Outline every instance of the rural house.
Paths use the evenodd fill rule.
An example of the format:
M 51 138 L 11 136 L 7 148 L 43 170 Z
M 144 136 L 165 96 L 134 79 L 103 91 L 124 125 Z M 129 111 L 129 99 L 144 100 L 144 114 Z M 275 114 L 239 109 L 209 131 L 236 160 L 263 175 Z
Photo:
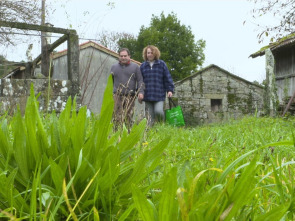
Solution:
M 89 41 L 80 45 L 79 73 L 80 75 L 80 84 L 81 88 L 80 95 L 82 105 L 86 105 L 91 112 L 99 114 L 103 98 L 104 91 L 106 87 L 108 76 L 109 78 L 111 65 L 117 62 L 119 57 L 117 53 L 101 45 L 91 41 Z M 52 78 L 55 79 L 61 79 L 59 80 L 67 79 L 67 50 L 66 50 L 53 54 L 53 69 Z M 141 114 L 143 111 L 143 105 L 140 105 L 136 100 L 136 104 L 135 108 L 136 114 Z M 141 64 L 134 60 L 131 60 L 139 65 Z
M 287 103 L 289 99 L 295 92 L 295 32 L 281 39 L 276 42 L 264 47 L 257 52 L 255 52 L 249 56 L 253 58 L 265 55 L 266 57 L 266 65 L 267 77 L 268 83 L 270 90 L 272 87 L 272 79 L 273 77 L 273 84 L 274 88 L 272 89 L 276 95 L 275 100 L 271 103 L 277 103 L 277 100 L 283 109 L 287 100 Z
M 189 125 L 197 125 L 207 123 L 220 122 L 231 118 L 235 119 L 248 114 L 252 114 L 259 112 L 263 109 L 263 87 L 259 85 L 250 82 L 244 79 L 232 74 L 225 70 L 217 66 L 212 64 L 192 75 L 175 83 L 175 98 L 177 102 L 182 108 L 186 124 Z

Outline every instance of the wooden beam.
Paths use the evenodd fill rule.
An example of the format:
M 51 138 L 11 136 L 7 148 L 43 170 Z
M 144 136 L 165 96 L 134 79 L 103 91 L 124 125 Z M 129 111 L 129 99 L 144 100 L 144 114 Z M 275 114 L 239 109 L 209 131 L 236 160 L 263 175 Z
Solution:
M 51 52 L 57 47 L 63 43 L 68 40 L 69 36 L 68 35 L 64 35 L 57 40 L 51 44 L 49 45 L 48 50 Z
M 289 108 L 295 96 L 295 90 L 287 105 L 282 115 L 282 117 L 285 115 Z
M 61 44 L 68 40 L 68 35 L 65 34 L 53 43 L 48 46 L 48 52 L 51 52 L 57 47 Z M 34 59 L 33 64 L 37 65 L 36 64 L 40 61 L 41 61 L 41 54 L 39 55 Z
M 9 22 L 1 20 L 0 21 L 0 27 L 7 27 L 19 29 L 26 30 L 32 30 L 46 32 L 51 32 L 65 34 L 75 34 L 76 32 L 75 30 L 69 29 L 58 28 L 45 26 L 46 25 L 39 25 L 29 24 L 18 22 Z
M 287 74 L 289 75 L 277 76 L 276 75 L 275 80 L 282 80 L 283 79 L 295 77 L 295 74 Z

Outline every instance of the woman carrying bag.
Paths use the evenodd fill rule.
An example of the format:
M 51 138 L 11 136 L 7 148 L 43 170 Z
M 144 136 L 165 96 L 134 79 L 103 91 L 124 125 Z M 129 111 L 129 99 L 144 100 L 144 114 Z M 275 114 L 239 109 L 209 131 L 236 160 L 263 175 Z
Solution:
M 172 98 L 174 91 L 174 84 L 171 75 L 165 62 L 159 59 L 160 57 L 160 51 L 156 46 L 150 45 L 143 49 L 143 57 L 144 61 L 141 65 L 140 68 L 145 86 L 144 96 L 145 106 L 146 115 L 147 119 L 150 119 L 149 124 L 152 125 L 156 122 L 160 122 L 164 120 L 164 112 L 163 108 L 165 99 L 167 94 L 168 98 Z

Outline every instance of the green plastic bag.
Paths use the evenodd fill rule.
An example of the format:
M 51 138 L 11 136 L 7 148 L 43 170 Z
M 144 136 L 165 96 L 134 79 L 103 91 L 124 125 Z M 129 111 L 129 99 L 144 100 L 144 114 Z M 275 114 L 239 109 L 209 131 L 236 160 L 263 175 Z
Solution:
M 184 126 L 185 124 L 182 110 L 180 106 L 176 106 L 172 99 L 170 97 L 169 99 L 169 109 L 166 109 L 165 112 L 166 122 L 171 125 L 176 126 Z

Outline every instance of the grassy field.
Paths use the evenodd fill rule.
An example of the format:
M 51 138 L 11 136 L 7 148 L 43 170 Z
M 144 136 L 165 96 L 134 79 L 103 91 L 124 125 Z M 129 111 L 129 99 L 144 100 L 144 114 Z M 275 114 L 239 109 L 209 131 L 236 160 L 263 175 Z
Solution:
M 11 220 L 170 220 L 294 220 L 294 158 L 295 154 L 294 143 L 294 131 L 295 119 L 246 117 L 242 119 L 226 123 L 189 128 L 180 128 L 159 124 L 147 129 L 145 120 L 134 126 L 129 134 L 126 129 L 113 133 L 112 116 L 113 104 L 111 82 L 109 82 L 104 98 L 101 116 L 87 117 L 86 107 L 81 107 L 77 113 L 75 103 L 69 100 L 64 111 L 58 116 L 54 113 L 39 113 L 37 98 L 32 94 L 28 100 L 25 115 L 21 116 L 19 112 L 12 117 L 2 116 L 0 123 L 0 218 Z

